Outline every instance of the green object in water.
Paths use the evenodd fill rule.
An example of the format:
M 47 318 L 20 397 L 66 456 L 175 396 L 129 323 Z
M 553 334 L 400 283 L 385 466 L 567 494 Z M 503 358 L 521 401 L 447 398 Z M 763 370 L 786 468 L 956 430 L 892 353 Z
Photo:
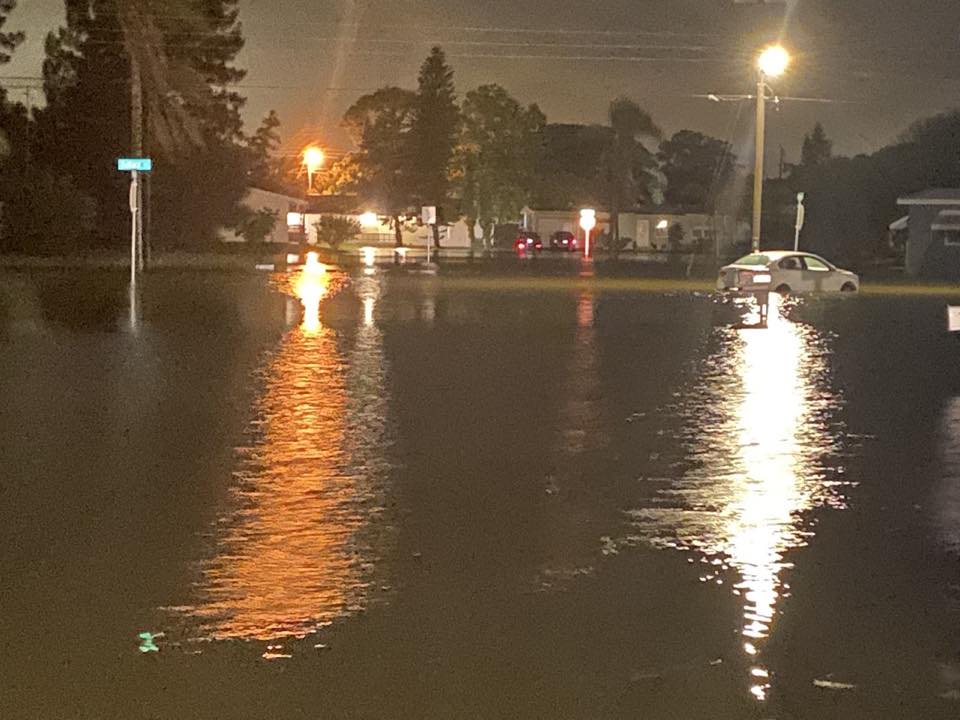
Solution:
M 143 653 L 159 652 L 159 647 L 155 644 L 155 639 L 163 636 L 163 633 L 159 633 L 155 634 L 150 632 L 141 632 L 138 636 L 140 640 L 139 651 Z

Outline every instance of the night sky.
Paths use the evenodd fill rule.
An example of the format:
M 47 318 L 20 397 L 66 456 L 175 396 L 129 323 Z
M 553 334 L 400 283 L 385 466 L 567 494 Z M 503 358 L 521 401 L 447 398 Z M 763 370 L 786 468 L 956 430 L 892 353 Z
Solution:
M 786 101 L 768 123 L 770 146 L 785 145 L 789 160 L 795 160 L 803 133 L 820 119 L 842 154 L 869 152 L 893 140 L 914 119 L 960 105 L 960 2 L 956 0 L 795 0 L 790 3 L 750 4 L 729 0 L 557 0 L 548 2 L 505 0 L 241 0 L 241 18 L 248 43 L 238 63 L 250 72 L 243 84 L 250 124 L 272 107 L 280 112 L 288 144 L 314 138 L 343 151 L 349 146 L 336 121 L 356 96 L 388 83 L 414 87 L 418 65 L 433 43 L 447 49 L 460 93 L 484 83 L 501 83 L 521 101 L 538 103 L 552 122 L 602 122 L 610 99 L 627 94 L 645 107 L 668 133 L 687 126 L 736 142 L 744 157 L 754 123 L 747 103 L 714 104 L 695 94 L 752 92 L 751 50 L 779 37 L 797 56 L 788 76 L 776 82 L 775 89 L 784 96 L 825 99 L 830 102 Z M 2 72 L 7 75 L 39 75 L 44 34 L 62 21 L 62 0 L 22 0 L 8 27 L 27 30 L 28 42 Z

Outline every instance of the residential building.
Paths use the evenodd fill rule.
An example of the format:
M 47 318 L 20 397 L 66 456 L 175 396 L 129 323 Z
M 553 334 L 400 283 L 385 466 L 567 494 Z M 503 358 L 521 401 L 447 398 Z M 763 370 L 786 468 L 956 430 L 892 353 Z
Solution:
M 908 234 L 906 246 L 906 271 L 910 276 L 949 280 L 960 280 L 960 188 L 927 189 L 898 199 L 898 205 L 909 208 L 909 214 L 891 224 L 890 228 L 895 231 L 906 227 Z

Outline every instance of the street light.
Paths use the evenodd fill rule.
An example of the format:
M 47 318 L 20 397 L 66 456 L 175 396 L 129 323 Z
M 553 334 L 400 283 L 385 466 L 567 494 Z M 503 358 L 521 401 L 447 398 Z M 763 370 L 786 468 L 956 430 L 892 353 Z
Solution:
M 582 209 L 580 212 L 580 218 L 579 222 L 580 226 L 585 232 L 585 240 L 584 253 L 586 258 L 589 258 L 591 254 L 590 237 L 591 231 L 595 228 L 597 223 L 596 218 L 596 211 L 593 209 Z
M 767 85 L 767 78 L 775 78 L 781 76 L 790 64 L 790 56 L 787 50 L 779 45 L 772 45 L 765 48 L 757 58 L 758 82 L 757 81 L 756 140 L 752 236 L 752 248 L 754 252 L 759 252 L 762 214 L 762 196 L 764 173 L 765 109 Z
M 308 193 L 313 187 L 313 176 L 322 166 L 325 160 L 325 154 L 319 147 L 313 146 L 309 146 L 303 152 L 303 165 L 306 167 L 308 176 Z

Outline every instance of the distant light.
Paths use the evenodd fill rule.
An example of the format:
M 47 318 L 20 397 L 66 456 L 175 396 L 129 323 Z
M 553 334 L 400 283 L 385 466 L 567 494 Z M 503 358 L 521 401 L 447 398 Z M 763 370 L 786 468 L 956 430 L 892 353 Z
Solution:
M 665 230 L 669 227 L 669 222 L 665 219 L 658 221 L 656 228 L 658 230 Z
M 288 228 L 299 228 L 303 227 L 304 222 L 303 218 L 304 218 L 303 214 L 299 212 L 287 212 L 287 224 Z
M 376 256 L 376 248 L 368 246 L 360 248 L 360 251 L 363 257 L 363 262 L 367 267 L 371 267 L 375 264 Z
M 370 211 L 360 214 L 359 220 L 362 227 L 367 228 L 376 227 L 380 225 L 377 213 Z
M 787 50 L 781 45 L 771 45 L 764 49 L 759 56 L 757 63 L 759 69 L 765 76 L 773 78 L 780 76 L 785 72 L 790 63 L 790 56 Z
M 300 264 L 300 256 L 294 253 L 290 253 L 286 255 L 286 261 L 287 265 L 295 265 Z
M 596 211 L 590 208 L 580 210 L 580 227 L 584 230 L 588 232 L 592 230 L 596 227 Z

